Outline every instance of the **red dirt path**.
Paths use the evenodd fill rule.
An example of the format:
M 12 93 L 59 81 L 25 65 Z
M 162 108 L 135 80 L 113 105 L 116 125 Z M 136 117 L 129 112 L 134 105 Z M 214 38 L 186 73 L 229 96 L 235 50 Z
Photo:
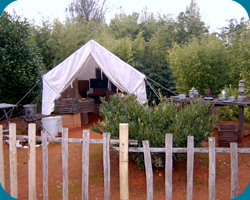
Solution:
M 103 185 L 102 145 L 94 144 L 90 144 L 90 165 L 89 188 L 89 200 L 103 200 Z M 58 200 L 62 199 L 62 181 L 61 144 L 55 143 L 50 143 L 48 148 L 49 154 L 49 199 Z M 82 148 L 81 144 L 70 144 L 69 145 L 69 199 L 81 199 L 81 152 Z M 230 199 L 230 154 L 216 154 L 216 199 L 223 200 Z M 208 199 L 208 154 L 195 154 L 194 173 L 194 190 L 193 192 L 194 200 Z M 129 198 L 132 200 L 141 200 L 146 199 L 146 179 L 144 170 L 139 170 L 134 162 L 129 160 Z M 28 199 L 28 149 L 18 148 L 17 166 L 18 174 L 18 198 L 24 200 Z M 175 164 L 173 168 L 173 199 L 177 200 L 182 199 L 186 199 L 186 158 Z M 239 182 L 238 193 L 241 194 L 246 188 L 250 178 L 250 154 L 239 154 Z M 111 166 L 111 199 L 115 200 L 119 199 L 119 158 L 117 152 L 110 152 Z M 164 189 L 165 190 L 164 181 L 165 173 L 163 168 L 158 169 L 154 169 L 154 199 L 161 200 L 165 199 Z M 42 177 L 42 152 L 41 147 L 36 148 L 37 164 L 36 170 L 37 174 L 36 180 L 37 200 L 43 200 Z M 98 119 L 103 120 L 98 115 L 90 114 L 89 119 L 89 124 L 76 129 L 69 130 L 69 138 L 82 138 L 82 130 L 90 128 Z M 5 191 L 10 194 L 9 173 L 9 156 L 8 145 L 4 142 L 5 183 Z M 243 138 L 243 142 L 239 143 L 239 147 L 250 147 L 250 135 Z M 94 139 L 101 139 L 103 136 L 91 130 L 90 137 Z M 11 119 L 12 123 L 20 124 L 20 118 L 15 118 Z M 217 128 L 214 129 L 213 135 L 217 140 Z M 2 120 L 0 124 L 5 123 Z

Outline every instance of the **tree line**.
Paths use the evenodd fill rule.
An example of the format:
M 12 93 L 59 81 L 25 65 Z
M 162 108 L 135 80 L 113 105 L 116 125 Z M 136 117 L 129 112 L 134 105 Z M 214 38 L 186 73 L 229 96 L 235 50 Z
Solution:
M 0 90 L 1 101 L 15 103 L 39 80 L 42 75 L 57 65 L 90 40 L 93 39 L 124 61 L 131 65 L 159 84 L 175 92 L 188 94 L 188 90 L 194 87 L 203 95 L 208 87 L 213 94 L 219 94 L 224 87 L 238 88 L 239 80 L 245 79 L 247 93 L 250 89 L 250 29 L 249 22 L 244 18 L 239 22 L 234 19 L 229 19 L 227 27 L 221 27 L 219 32 L 210 32 L 208 26 L 202 21 L 198 5 L 192 0 L 189 6 L 175 18 L 167 14 L 162 14 L 155 15 L 144 8 L 141 13 L 134 12 L 130 15 L 125 14 L 122 10 L 111 19 L 109 25 L 105 21 L 105 14 L 109 8 L 106 0 L 102 1 L 84 0 L 74 0 L 66 10 L 69 15 L 64 23 L 57 19 L 43 21 L 41 26 L 23 21 L 17 16 L 12 16 L 4 11 L 0 18 L 0 79 L 1 83 Z M 147 91 L 149 99 L 156 99 L 151 90 Z M 39 92 L 33 92 L 27 101 L 31 100 Z M 162 95 L 172 95 L 167 91 L 161 90 Z M 36 87 L 41 88 L 41 84 Z

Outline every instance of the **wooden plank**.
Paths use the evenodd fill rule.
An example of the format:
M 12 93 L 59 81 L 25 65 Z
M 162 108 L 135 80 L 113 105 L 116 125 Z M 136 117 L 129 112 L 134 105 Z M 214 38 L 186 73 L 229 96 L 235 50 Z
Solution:
M 89 184 L 89 141 L 90 131 L 88 128 L 87 130 L 83 130 L 83 138 L 82 155 L 82 200 L 88 200 L 89 198 L 88 186 Z
M 173 138 L 172 134 L 166 134 L 165 139 L 165 173 L 165 190 L 166 200 L 172 200 L 172 167 L 173 165 L 172 156 Z
M 122 123 L 120 124 L 119 125 L 119 137 L 120 141 L 119 146 L 120 147 L 119 154 L 119 167 L 120 193 L 120 200 L 128 200 L 129 198 L 129 191 L 128 172 L 128 129 L 129 125 L 126 123 Z
M 75 138 L 68 138 L 68 143 L 83 143 L 83 139 Z M 89 143 L 92 144 L 103 144 L 103 139 L 89 139 Z M 47 140 L 49 142 L 62 142 L 62 138 L 60 138 L 48 137 Z M 24 140 L 28 141 L 28 136 L 18 135 L 17 134 L 16 139 L 20 140 Z M 129 145 L 138 145 L 138 141 L 136 140 L 129 140 Z M 110 144 L 114 145 L 119 144 L 119 140 L 110 140 Z M 9 138 L 9 135 L 3 135 L 3 139 L 6 140 L 10 139 Z M 36 136 L 36 141 L 42 141 L 42 137 L 38 136 Z
M 17 173 L 17 157 L 16 140 L 16 124 L 14 123 L 10 123 L 9 126 L 9 155 L 10 173 L 10 195 L 13 197 L 18 199 L 18 190 Z
M 47 139 L 47 135 L 48 135 L 46 131 L 44 130 L 41 131 L 42 139 L 42 148 L 43 164 L 43 200 L 48 200 L 48 154 Z
M 239 106 L 239 141 L 242 142 L 243 135 L 244 125 L 244 106 Z
M 151 155 L 149 147 L 149 141 L 142 141 L 144 152 L 144 159 L 146 174 L 147 190 L 147 200 L 153 200 L 153 173 L 152 164 Z
M 188 200 L 192 200 L 193 198 L 193 181 L 194 159 L 194 137 L 192 136 L 188 136 L 187 153 L 187 194 L 186 199 Z
M 109 149 L 110 143 L 110 133 L 103 133 L 103 160 L 104 178 L 104 200 L 109 200 L 110 198 L 110 153 Z
M 238 147 L 237 143 L 230 143 L 231 153 L 231 199 L 233 199 L 237 197 L 238 195 L 238 153 L 237 149 Z
M 216 174 L 216 164 L 215 147 L 215 139 L 214 137 L 210 137 L 209 140 L 209 200 L 215 200 L 215 196 Z
M 4 161 L 3 146 L 3 127 L 4 126 L 0 125 L 0 182 L 3 189 L 5 189 L 5 183 L 4 168 Z
M 63 128 L 62 133 L 62 165 L 63 181 L 63 200 L 68 200 L 68 128 Z
M 29 153 L 28 168 L 28 175 L 29 193 L 29 200 L 33 200 L 36 199 L 36 146 L 35 148 L 36 142 L 36 138 L 35 140 L 36 132 L 36 124 L 34 123 L 30 123 L 29 125 L 28 123 L 28 129 L 29 143 L 29 147 L 28 151 Z
M 194 148 L 194 153 L 209 153 L 209 148 Z M 165 148 L 150 148 L 150 152 L 153 153 L 165 153 Z M 187 148 L 172 148 L 172 152 L 175 153 L 187 153 Z M 230 148 L 215 148 L 215 152 L 218 153 L 230 153 Z M 131 147 L 129 148 L 129 152 L 143 152 L 143 148 L 139 148 Z M 238 153 L 250 153 L 250 148 L 238 148 Z M 119 151 L 119 147 L 110 147 L 110 149 L 115 151 Z

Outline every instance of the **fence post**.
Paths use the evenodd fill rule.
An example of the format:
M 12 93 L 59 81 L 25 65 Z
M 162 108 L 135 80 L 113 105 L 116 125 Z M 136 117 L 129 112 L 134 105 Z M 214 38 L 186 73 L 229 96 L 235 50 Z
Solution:
M 147 188 L 147 200 L 153 200 L 153 175 L 152 164 L 150 150 L 149 142 L 148 140 L 146 141 L 142 141 L 144 154 L 144 160 L 146 172 Z
M 103 159 L 104 177 L 104 200 L 109 200 L 110 198 L 110 153 L 109 149 L 110 139 L 110 133 L 103 133 Z
M 89 198 L 88 190 L 89 180 L 89 139 L 90 131 L 89 129 L 87 130 L 83 130 L 83 138 L 82 155 L 82 199 L 84 200 L 88 200 Z
M 128 129 L 129 125 L 126 123 L 122 123 L 120 124 L 119 125 L 119 168 L 120 186 L 120 199 L 123 200 L 128 200 L 129 198 L 129 192 L 128 173 Z
M 194 136 L 188 136 L 187 153 L 187 195 L 186 199 L 188 200 L 192 200 L 193 198 L 193 177 L 194 161 Z
M 4 162 L 3 147 L 3 127 L 4 126 L 0 125 L 0 182 L 3 189 L 5 189 L 5 184 L 4 169 Z
M 10 173 L 10 192 L 11 196 L 18 199 L 18 190 L 17 173 L 17 157 L 16 140 L 16 124 L 14 123 L 10 123 L 9 126 L 9 155 Z
M 237 143 L 230 143 L 231 157 L 231 199 L 236 198 L 238 195 L 238 147 Z
M 63 200 L 68 200 L 68 128 L 63 128 L 62 131 L 62 164 L 63 180 Z
M 165 190 L 166 200 L 172 200 L 172 169 L 173 163 L 172 158 L 172 154 L 173 148 L 172 150 L 173 144 L 173 135 L 171 134 L 166 134 L 165 139 L 165 158 Z
M 29 150 L 28 148 L 29 153 L 28 170 L 29 190 L 29 200 L 33 200 L 36 199 L 36 151 L 35 147 L 36 143 L 36 124 L 34 123 L 30 123 L 29 125 L 28 123 L 28 127 L 29 145 Z
M 47 137 L 48 133 L 44 130 L 41 131 L 42 141 L 42 148 L 43 164 L 43 198 L 44 200 L 48 200 L 48 152 L 47 141 Z
M 209 137 L 209 200 L 215 200 L 215 191 L 216 175 L 216 164 L 215 147 L 215 138 L 213 137 Z

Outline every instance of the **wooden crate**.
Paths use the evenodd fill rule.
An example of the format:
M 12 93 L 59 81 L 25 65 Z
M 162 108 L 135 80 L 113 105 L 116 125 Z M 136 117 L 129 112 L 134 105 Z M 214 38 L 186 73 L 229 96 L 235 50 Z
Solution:
M 90 98 L 81 98 L 83 99 L 79 99 L 79 112 L 81 113 L 94 112 L 94 99 Z
M 66 128 L 66 127 L 70 129 L 72 129 L 76 128 L 81 127 L 81 117 L 80 113 L 78 113 L 74 114 L 60 115 L 57 115 L 62 117 L 62 126 Z
M 55 111 L 54 109 L 55 114 L 75 114 L 79 112 L 79 105 L 78 98 L 68 98 L 64 99 L 59 99 L 55 100 Z
M 218 142 L 219 146 L 230 146 L 230 142 L 238 142 L 238 134 L 239 136 L 237 126 L 232 124 L 220 124 L 218 128 Z

